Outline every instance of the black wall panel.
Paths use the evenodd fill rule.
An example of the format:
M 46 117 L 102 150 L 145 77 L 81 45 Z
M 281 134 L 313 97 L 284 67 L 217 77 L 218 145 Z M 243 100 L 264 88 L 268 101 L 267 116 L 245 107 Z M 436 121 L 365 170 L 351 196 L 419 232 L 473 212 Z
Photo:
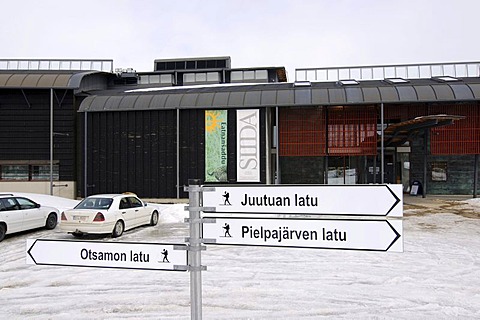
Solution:
M 49 163 L 50 157 L 50 90 L 32 89 L 21 90 L 17 89 L 0 90 L 0 160 L 23 161 L 40 161 Z M 59 162 L 59 168 L 60 180 L 75 180 L 75 169 L 76 165 L 75 148 L 75 120 L 76 114 L 75 105 L 75 99 L 71 90 L 65 90 L 55 89 L 53 106 L 54 114 L 54 160 Z
M 88 157 L 87 164 L 87 194 L 133 192 L 144 198 L 169 198 L 176 197 L 176 110 L 154 111 L 102 112 L 87 113 L 87 153 Z M 79 194 L 83 194 L 83 182 L 79 187 Z
M 180 197 L 188 197 L 188 193 L 183 192 L 183 186 L 188 184 L 188 179 L 204 179 L 205 165 L 205 110 L 191 109 L 189 110 L 181 110 L 180 115 Z

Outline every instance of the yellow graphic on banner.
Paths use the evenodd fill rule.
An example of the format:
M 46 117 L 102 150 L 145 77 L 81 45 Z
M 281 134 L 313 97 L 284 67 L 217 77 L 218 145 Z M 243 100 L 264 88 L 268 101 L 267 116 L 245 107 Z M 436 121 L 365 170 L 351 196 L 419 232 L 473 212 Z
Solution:
M 218 111 L 206 110 L 205 113 L 205 127 L 207 132 L 212 132 L 216 130 L 220 127 L 219 119 L 220 115 Z

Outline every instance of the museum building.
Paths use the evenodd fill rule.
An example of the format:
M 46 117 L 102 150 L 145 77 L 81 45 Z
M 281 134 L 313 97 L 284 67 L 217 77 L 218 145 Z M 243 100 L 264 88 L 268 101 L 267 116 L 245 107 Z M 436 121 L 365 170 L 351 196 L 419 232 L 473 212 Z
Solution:
M 141 72 L 131 69 L 113 69 L 113 60 L 74 60 L 8 59 L 0 60 L 0 191 L 36 192 L 74 198 L 101 193 L 134 192 L 144 198 L 186 198 L 184 187 L 190 179 L 201 179 L 207 184 L 350 184 L 395 183 L 403 184 L 405 193 L 478 195 L 480 140 L 480 85 L 479 62 L 296 69 L 294 81 L 288 82 L 285 67 L 231 68 L 231 57 L 202 57 L 182 59 L 158 59 L 153 62 L 153 71 Z

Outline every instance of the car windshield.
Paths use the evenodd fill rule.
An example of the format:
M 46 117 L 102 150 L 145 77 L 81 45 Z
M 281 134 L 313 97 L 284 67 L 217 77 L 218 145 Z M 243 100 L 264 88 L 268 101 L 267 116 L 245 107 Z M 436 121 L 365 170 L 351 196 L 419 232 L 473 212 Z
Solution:
M 113 199 L 109 198 L 105 198 L 89 197 L 80 202 L 75 208 L 76 209 L 100 209 L 104 210 L 109 209 L 112 203 Z

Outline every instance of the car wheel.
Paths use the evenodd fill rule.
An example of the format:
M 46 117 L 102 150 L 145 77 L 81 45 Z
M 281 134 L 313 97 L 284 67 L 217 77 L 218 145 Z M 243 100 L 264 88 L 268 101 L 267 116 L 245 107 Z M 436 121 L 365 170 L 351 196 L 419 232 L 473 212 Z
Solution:
M 55 228 L 57 224 L 57 215 L 54 213 L 50 213 L 47 218 L 45 227 L 50 230 Z
M 153 226 L 157 225 L 159 219 L 159 215 L 157 211 L 153 211 L 150 222 L 150 225 Z
M 1 241 L 5 238 L 6 230 L 6 226 L 2 224 L 0 224 L 0 241 Z
M 124 225 L 122 221 L 120 220 L 118 221 L 117 221 L 114 227 L 112 235 L 113 238 L 120 237 L 123 233 L 124 229 Z

